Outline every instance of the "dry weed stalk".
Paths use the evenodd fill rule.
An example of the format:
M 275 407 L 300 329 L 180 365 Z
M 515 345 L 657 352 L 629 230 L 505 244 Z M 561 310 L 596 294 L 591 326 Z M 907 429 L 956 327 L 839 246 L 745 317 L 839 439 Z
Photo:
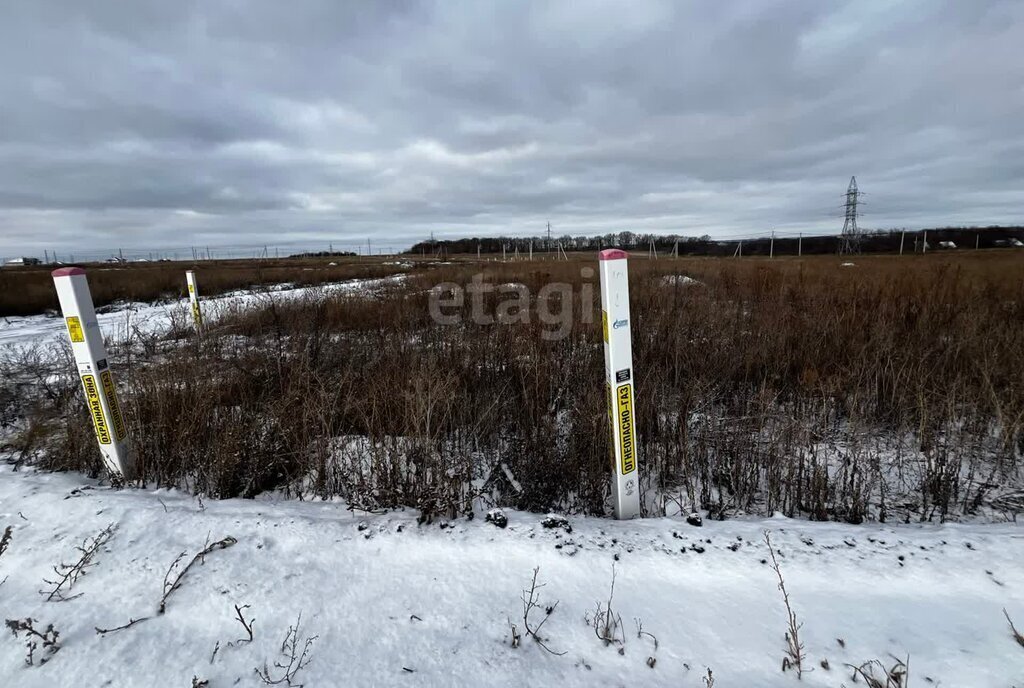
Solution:
M 201 562 L 205 563 L 205 556 L 216 550 L 224 549 L 238 543 L 234 537 L 229 536 L 214 543 L 209 543 L 188 562 L 171 582 L 170 576 L 178 564 L 187 553 L 182 551 L 172 563 L 164 577 L 163 590 L 157 613 L 158 615 L 164 613 L 170 595 L 181 586 L 184 577 L 194 564 Z
M 56 576 L 56 580 L 43 579 L 45 583 L 53 587 L 48 590 L 39 591 L 46 596 L 46 601 L 67 601 L 79 597 L 82 593 L 75 595 L 67 596 L 66 594 L 77 582 L 80 577 L 85 575 L 90 569 L 98 563 L 94 559 L 99 550 L 113 537 L 117 527 L 115 523 L 110 523 L 95 536 L 86 538 L 81 545 L 75 548 L 80 554 L 78 560 L 71 564 L 61 563 L 53 567 Z
M 533 570 L 530 588 L 523 590 L 521 595 L 522 607 L 522 621 L 525 632 L 530 637 L 542 648 L 553 655 L 561 656 L 567 653 L 553 650 L 547 645 L 547 639 L 540 637 L 540 631 L 558 606 L 559 602 L 546 606 L 540 603 L 540 591 L 546 584 L 538 583 L 539 566 Z M 512 625 L 513 647 L 518 646 L 519 642 L 516 626 Z M 539 622 L 530 618 L 536 613 L 544 613 Z
M 25 632 L 25 636 L 27 653 L 25 661 L 27 666 L 34 666 L 35 652 L 41 642 L 46 655 L 40 659 L 39 664 L 44 664 L 55 654 L 60 650 L 61 646 L 59 642 L 59 633 L 51 623 L 41 632 L 34 627 L 36 621 L 31 618 L 5 620 L 5 624 L 15 637 L 19 637 L 19 633 Z
M 781 569 L 778 563 L 770 537 L 770 531 L 764 530 L 764 539 L 769 551 L 771 559 L 771 566 L 778 579 L 778 588 L 782 595 L 787 615 L 787 629 L 785 636 L 787 645 L 786 650 L 786 655 L 783 659 L 782 670 L 795 669 L 799 680 L 802 676 L 803 670 L 803 662 L 806 657 L 803 645 L 799 638 L 799 632 L 803 624 L 799 622 L 795 613 L 792 608 Z
M 888 668 L 879 660 L 871 660 L 858 666 L 846 664 L 853 671 L 852 680 L 855 681 L 859 678 L 863 679 L 869 688 L 907 688 L 909 680 L 909 658 L 902 660 L 892 657 L 895 663 Z M 876 670 L 880 674 L 876 676 Z
M 299 634 L 301 622 L 301 611 L 294 625 L 289 626 L 281 646 L 280 651 L 285 660 L 274 660 L 273 668 L 280 671 L 280 675 L 275 678 L 272 670 L 265 661 L 262 668 L 257 667 L 255 671 L 265 685 L 277 685 L 284 684 L 293 688 L 302 688 L 303 684 L 296 682 L 298 673 L 312 661 L 311 649 L 318 636 L 305 637 L 301 651 L 299 649 Z
M 208 538 L 206 546 L 191 559 L 188 564 L 183 567 L 172 581 L 171 576 L 175 569 L 185 556 L 187 552 L 181 552 L 170 565 L 163 579 L 163 590 L 155 616 L 164 614 L 171 594 L 181 586 L 185 575 L 196 562 L 204 563 L 206 555 L 210 554 L 214 551 L 228 548 L 238 542 L 234 537 L 229 536 L 210 544 Z M 153 618 L 153 616 L 131 618 L 127 623 L 111 628 L 94 627 L 97 634 L 104 635 L 129 628 L 137 624 Z
M 1022 647 L 1024 647 L 1024 636 L 1017 630 L 1012 621 L 1006 609 L 1004 607 L 1003 612 L 1005 617 L 1008 623 L 1013 637 L 1016 642 Z
M 243 627 L 248 637 L 236 640 L 236 644 L 252 642 L 253 638 L 253 625 L 256 618 L 246 619 L 243 613 L 243 611 L 251 607 L 247 604 L 240 607 L 236 604 L 234 606 L 236 614 L 236 618 Z
M 616 569 L 613 563 L 609 596 L 606 603 L 598 602 L 593 617 L 588 620 L 594 629 L 596 636 L 606 645 L 614 644 L 618 646 L 621 654 L 624 650 L 625 640 L 625 632 L 621 617 L 613 608 L 613 603 L 616 575 Z

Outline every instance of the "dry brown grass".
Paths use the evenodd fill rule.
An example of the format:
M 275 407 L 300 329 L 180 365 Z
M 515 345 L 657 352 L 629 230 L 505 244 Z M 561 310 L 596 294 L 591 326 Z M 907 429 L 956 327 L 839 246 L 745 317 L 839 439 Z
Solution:
M 722 516 L 740 511 L 800 515 L 818 519 L 937 518 L 979 508 L 991 489 L 1019 479 L 1024 425 L 1024 327 L 1024 278 L 1015 253 L 981 253 L 968 256 L 862 257 L 846 268 L 838 258 L 634 260 L 630 265 L 642 485 L 652 509 L 669 499 Z M 120 352 L 115 359 L 130 407 L 131 439 L 148 481 L 226 497 L 277 488 L 304 495 L 341 496 L 363 509 L 416 505 L 429 514 L 466 512 L 480 495 L 523 508 L 604 512 L 607 496 L 607 435 L 599 322 L 593 311 L 562 341 L 544 340 L 541 323 L 441 326 L 429 319 L 426 290 L 443 280 L 465 283 L 478 271 L 491 283 L 519 281 L 536 293 L 552 279 L 581 286 L 580 269 L 595 260 L 434 265 L 376 296 L 334 294 L 295 302 L 266 301 L 259 307 L 222 318 L 201 339 L 184 330 L 151 345 L 143 358 Z M 51 425 L 43 466 L 99 471 L 76 386 L 66 392 L 38 405 L 40 416 L 81 420 Z M 518 489 L 480 484 L 502 464 L 515 476 Z M 670 274 L 686 274 L 701 285 L 664 284 Z
M 396 267 L 383 264 L 397 259 L 358 259 L 341 257 L 309 259 L 205 261 L 197 262 L 168 262 L 109 264 L 81 264 L 88 271 L 90 286 L 95 305 L 100 307 L 120 301 L 148 302 L 186 297 L 184 271 L 194 269 L 199 274 L 201 292 L 205 297 L 254 286 L 290 282 L 302 285 L 314 285 L 356 278 L 382 277 L 396 272 Z M 0 317 L 36 314 L 59 308 L 50 275 L 52 266 L 29 267 L 0 269 Z

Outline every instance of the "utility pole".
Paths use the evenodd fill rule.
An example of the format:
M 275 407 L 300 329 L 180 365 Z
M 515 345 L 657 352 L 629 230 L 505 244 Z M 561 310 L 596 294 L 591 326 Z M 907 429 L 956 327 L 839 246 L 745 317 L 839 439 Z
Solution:
M 802 232 L 798 234 L 798 257 L 802 257 Z
M 547 223 L 547 246 L 549 252 L 552 246 L 551 233 L 551 224 L 549 220 Z
M 905 230 L 904 228 L 901 232 L 901 238 L 900 242 L 899 255 L 903 255 L 904 246 Z
M 922 254 L 926 253 L 927 249 L 927 230 L 924 230 L 923 236 L 922 253 Z
M 775 234 L 774 230 L 772 230 L 770 244 L 770 258 L 774 258 L 774 240 Z
M 977 233 L 976 234 L 976 245 L 975 249 L 978 250 L 980 246 L 980 232 L 979 232 Z

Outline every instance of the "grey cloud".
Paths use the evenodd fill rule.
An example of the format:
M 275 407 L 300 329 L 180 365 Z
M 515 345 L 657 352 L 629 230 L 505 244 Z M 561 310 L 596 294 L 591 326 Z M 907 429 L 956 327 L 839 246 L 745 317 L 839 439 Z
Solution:
M 1024 192 L 1024 60 L 1024 6 L 1016 2 L 694 2 L 470 3 L 426 2 L 339 3 L 65 2 L 10 6 L 0 28 L 0 253 L 115 247 L 161 248 L 192 245 L 375 241 L 399 248 L 428 234 L 537 234 L 550 219 L 560 233 L 633 230 L 736 236 L 769 230 L 833 232 L 841 226 L 841 196 L 852 173 L 867 193 L 864 223 L 870 227 L 1019 223 Z

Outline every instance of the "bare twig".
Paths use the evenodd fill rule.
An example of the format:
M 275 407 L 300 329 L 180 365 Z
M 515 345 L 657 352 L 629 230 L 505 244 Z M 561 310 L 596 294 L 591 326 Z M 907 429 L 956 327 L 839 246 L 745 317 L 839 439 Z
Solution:
M 252 619 L 246 620 L 242 611 L 251 607 L 247 604 L 240 607 L 236 604 L 234 606 L 236 613 L 236 618 L 243 627 L 249 637 L 236 640 L 237 643 L 245 643 L 253 641 L 253 633 L 252 626 L 255 620 L 254 616 Z
M 637 628 L 637 635 L 638 639 L 642 639 L 645 635 L 653 641 L 654 647 L 651 655 L 647 658 L 646 662 L 649 667 L 653 669 L 656 663 L 656 655 L 659 645 L 658 639 L 653 634 L 648 632 L 643 629 L 643 624 L 641 619 L 635 616 L 634 620 Z
M 266 685 L 277 685 L 284 684 L 293 688 L 302 688 L 302 684 L 295 682 L 298 673 L 312 661 L 311 648 L 318 636 L 314 636 L 305 638 L 302 650 L 298 650 L 298 640 L 301 621 L 301 612 L 294 625 L 289 627 L 281 647 L 281 653 L 287 661 L 286 665 L 278 661 L 274 661 L 274 668 L 282 672 L 280 676 L 275 679 L 272 675 L 272 671 L 265 661 L 262 669 L 258 667 L 254 670 Z
M 7 526 L 5 529 L 3 534 L 0 538 L 0 557 L 4 554 L 8 548 L 11 541 L 12 540 L 13 530 L 12 526 Z
M 27 653 L 25 661 L 28 666 L 34 665 L 35 651 L 41 642 L 43 648 L 46 652 L 46 656 L 40 659 L 39 664 L 45 664 L 51 656 L 57 653 L 61 647 L 59 641 L 59 632 L 54 628 L 53 624 L 49 624 L 43 632 L 38 631 L 34 626 L 35 620 L 31 618 L 23 619 L 6 619 L 5 624 L 15 637 L 19 637 L 20 631 L 25 633 Z
M 637 637 L 642 639 L 643 636 L 647 636 L 653 641 L 654 645 L 655 652 L 659 647 L 659 643 L 656 637 L 652 634 L 648 632 L 643 630 L 643 626 L 641 618 L 635 618 L 634 620 L 637 627 Z
M 594 629 L 597 636 L 606 645 L 613 644 L 619 645 L 621 653 L 625 643 L 625 634 L 621 616 L 613 610 L 613 601 L 616 576 L 616 570 L 613 563 L 612 570 L 612 576 L 608 601 L 603 604 L 598 602 L 593 618 L 588 620 Z
M 80 554 L 79 560 L 71 564 L 62 563 L 52 568 L 58 579 L 54 580 L 44 579 L 45 583 L 53 587 L 49 590 L 40 591 L 41 594 L 47 595 L 47 601 L 65 601 L 73 599 L 81 595 L 66 596 L 66 592 L 72 588 L 80 577 L 86 574 L 91 567 L 95 566 L 97 562 L 93 561 L 96 554 L 111 538 L 116 530 L 116 523 L 111 523 L 95 536 L 84 540 L 81 546 L 75 548 Z
M 508 624 L 510 628 L 511 634 L 511 648 L 518 648 L 520 644 L 521 640 L 521 636 L 518 631 L 517 626 L 513 623 L 512 623 L 510 618 L 507 618 Z
M 163 591 L 156 615 L 160 615 L 165 612 L 170 595 L 181 586 L 184 576 L 197 561 L 202 561 L 203 557 L 218 549 L 224 549 L 238 543 L 235 538 L 229 536 L 221 540 L 206 546 L 201 552 L 197 553 L 172 581 L 171 576 L 173 572 L 182 559 L 186 556 L 186 552 L 181 552 L 172 563 L 165 574 L 163 584 Z M 123 625 L 107 629 L 94 627 L 98 634 L 103 635 L 126 629 L 154 617 L 148 616 L 135 619 L 131 619 Z
M 183 552 L 172 562 L 164 579 L 163 594 L 158 609 L 157 615 L 164 613 L 170 595 L 181 586 L 184 576 L 197 561 L 204 560 L 206 555 L 218 549 L 225 549 L 237 543 L 235 538 L 230 536 L 208 545 L 193 557 L 171 583 L 170 578 L 171 574 L 177 565 L 187 553 Z
M 1015 627 L 1006 609 L 1004 607 L 1003 611 L 1005 618 L 1006 618 L 1013 636 L 1016 642 L 1022 647 L 1024 647 L 1024 637 Z
M 804 670 L 802 663 L 805 658 L 804 647 L 799 638 L 799 632 L 802 626 L 792 608 L 781 570 L 776 558 L 774 549 L 771 543 L 769 531 L 765 530 L 764 537 L 771 559 L 771 565 L 778 579 L 778 588 L 782 594 L 787 614 L 788 629 L 785 635 L 787 643 L 786 656 L 783 660 L 782 667 L 783 671 L 793 667 L 796 671 L 799 680 Z
M 534 639 L 540 647 L 552 654 L 560 656 L 567 652 L 557 652 L 548 647 L 545 640 L 539 634 L 541 629 L 557 607 L 558 601 L 551 605 L 544 608 L 540 603 L 540 589 L 546 585 L 537 581 L 540 567 L 536 567 L 533 572 L 531 587 L 527 590 L 523 589 L 521 597 L 523 608 L 523 623 L 526 634 Z M 536 626 L 530 618 L 534 611 L 543 608 L 544 616 Z M 515 638 L 515 629 L 513 625 L 513 633 Z M 517 640 L 514 646 L 519 645 Z
M 905 660 L 900 660 L 894 657 L 895 663 L 892 667 L 887 669 L 880 660 L 870 660 L 858 666 L 846 664 L 853 672 L 852 680 L 856 681 L 858 677 L 862 678 L 869 688 L 907 688 L 909 679 L 909 657 Z M 875 676 L 875 670 L 876 666 L 882 676 Z
M 131 619 L 126 623 L 120 626 L 108 629 L 98 628 L 100 627 L 94 627 L 97 634 L 104 635 L 129 628 L 146 620 L 154 618 L 150 616 L 135 619 Z

